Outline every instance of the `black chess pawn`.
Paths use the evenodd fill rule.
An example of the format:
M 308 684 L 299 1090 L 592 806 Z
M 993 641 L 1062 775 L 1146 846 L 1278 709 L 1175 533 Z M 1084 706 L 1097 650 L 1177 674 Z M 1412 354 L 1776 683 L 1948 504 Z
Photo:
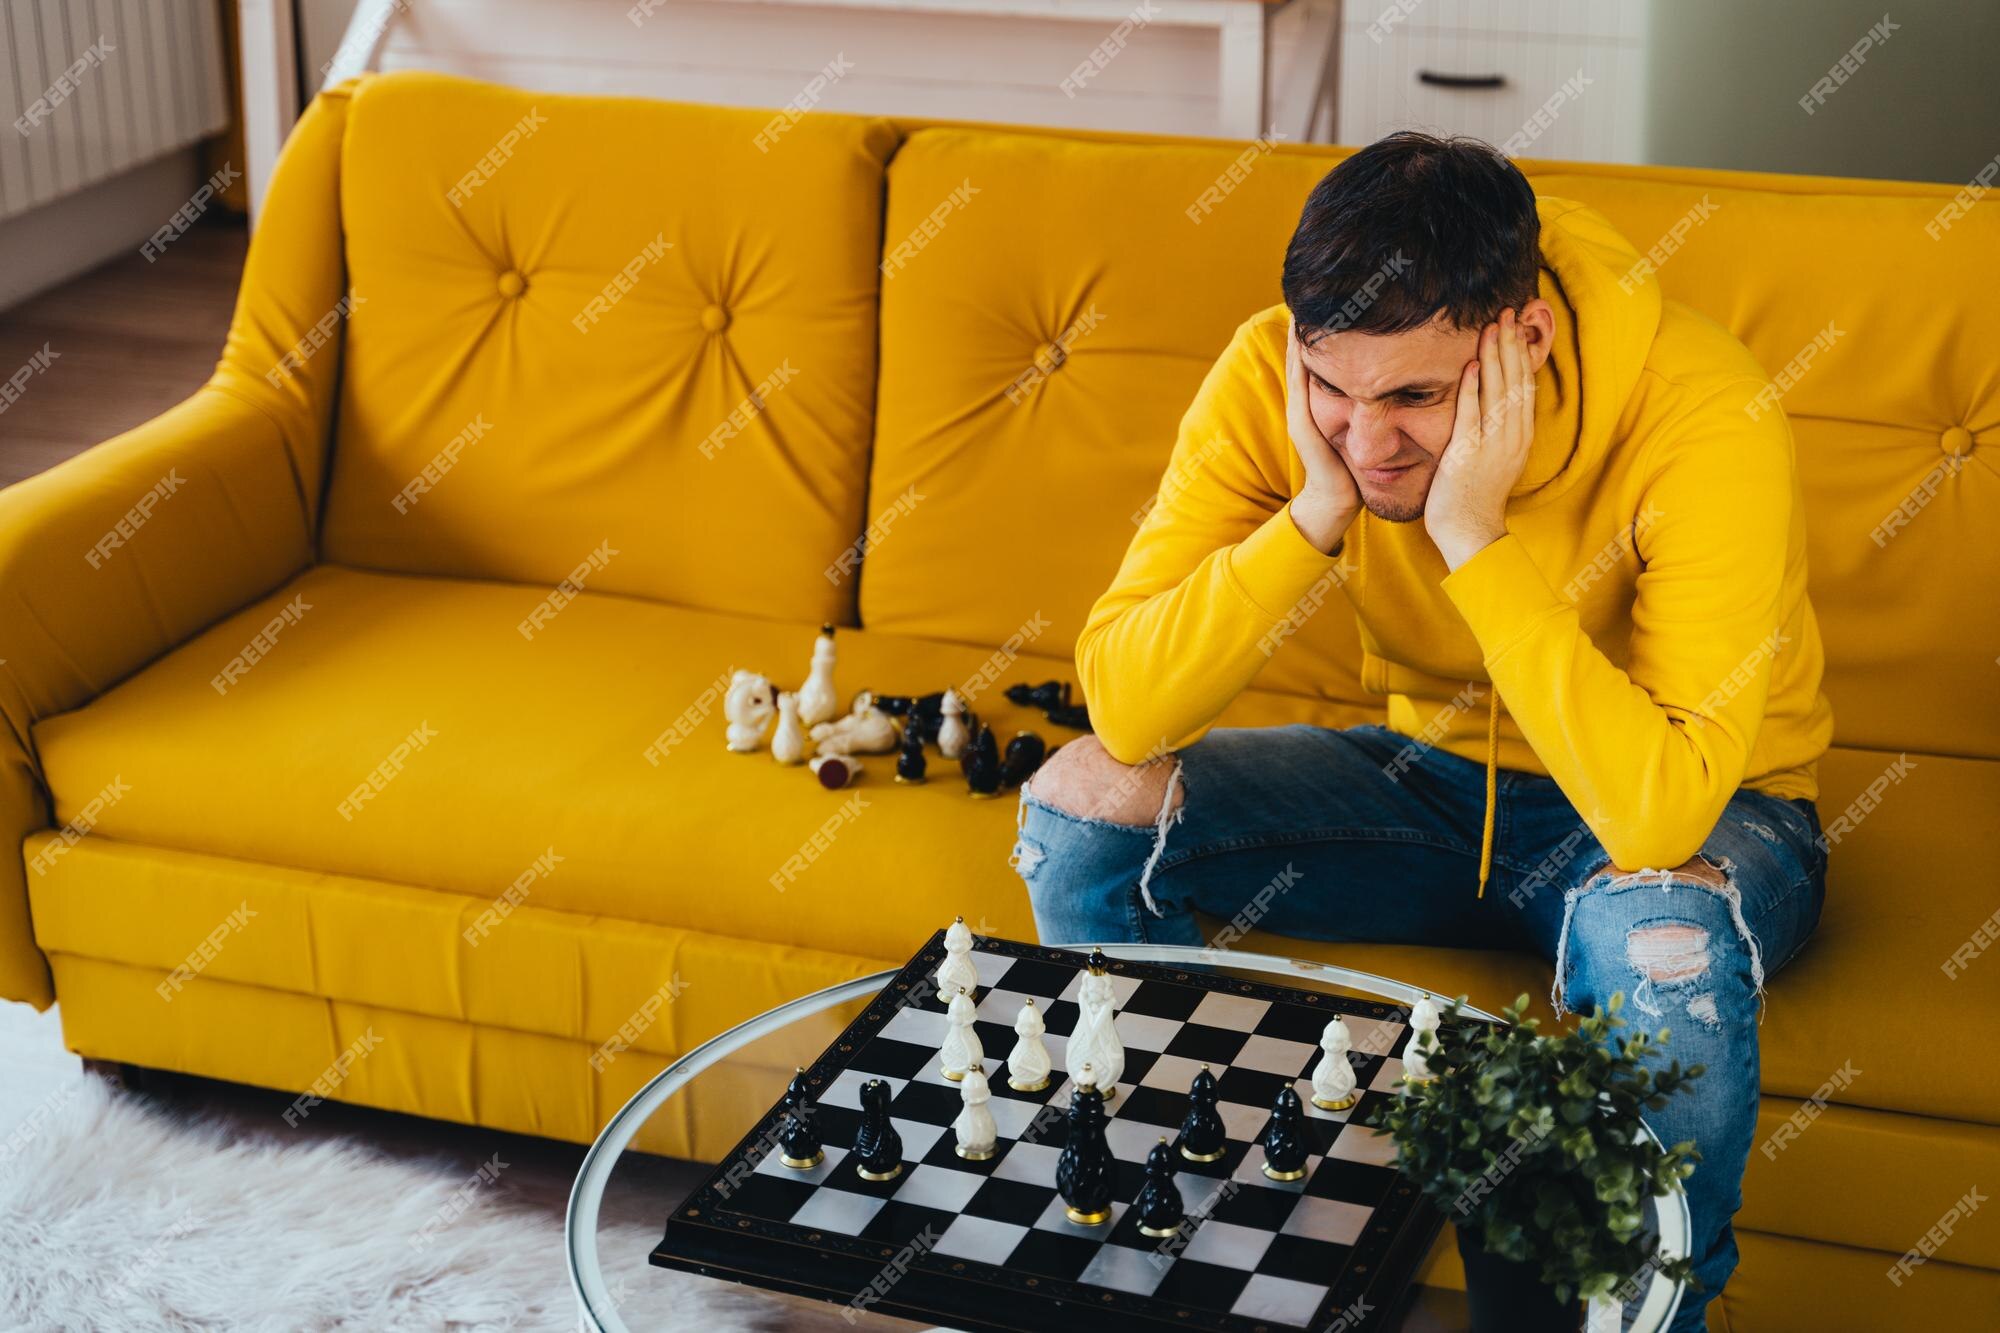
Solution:
M 1272 1114 L 1262 1136 L 1265 1159 L 1261 1167 L 1265 1175 L 1274 1181 L 1297 1181 L 1306 1175 L 1307 1146 L 1304 1131 L 1302 1103 L 1294 1087 L 1287 1085 L 1281 1088 L 1274 1101 Z
M 1134 1205 L 1142 1234 L 1158 1239 L 1176 1235 L 1186 1220 L 1185 1204 L 1175 1181 L 1175 1161 L 1168 1141 L 1164 1136 L 1149 1153 L 1145 1169 L 1145 1179 Z
M 805 1071 L 799 1067 L 790 1084 L 784 1100 L 784 1119 L 779 1141 L 782 1165 L 797 1170 L 809 1170 L 819 1165 L 824 1159 L 823 1149 L 810 1123 L 813 1108 L 811 1096 L 805 1085 Z
M 912 723 L 906 725 L 895 768 L 895 782 L 907 784 L 923 784 L 926 780 L 927 759 L 924 750 L 924 739 L 917 727 Z
M 1217 1082 L 1205 1064 L 1192 1081 L 1188 1107 L 1180 1133 L 1179 1151 L 1189 1162 L 1210 1163 L 1220 1160 L 1225 1154 L 1227 1147 L 1227 1132 L 1217 1107 L 1218 1095 Z
M 1047 753 L 1046 743 L 1033 731 L 1021 731 L 1006 746 L 1001 768 L 1001 781 L 1003 786 L 1010 788 L 1018 787 L 1042 765 Z
M 981 724 L 962 758 L 962 766 L 971 796 L 978 798 L 989 798 L 998 791 L 1001 780 L 1001 768 L 997 744 L 990 727 Z
M 1065 1203 L 1068 1220 L 1081 1225 L 1100 1225 L 1110 1220 L 1114 1161 L 1106 1135 L 1106 1116 L 1103 1095 L 1093 1086 L 1091 1066 L 1085 1065 L 1073 1090 L 1068 1114 L 1066 1142 L 1057 1163 L 1056 1184 Z
M 859 1177 L 878 1183 L 894 1179 L 902 1173 L 902 1142 L 890 1119 L 889 1108 L 891 1092 L 888 1084 L 880 1079 L 869 1079 L 861 1088 L 862 1119 L 854 1145 Z

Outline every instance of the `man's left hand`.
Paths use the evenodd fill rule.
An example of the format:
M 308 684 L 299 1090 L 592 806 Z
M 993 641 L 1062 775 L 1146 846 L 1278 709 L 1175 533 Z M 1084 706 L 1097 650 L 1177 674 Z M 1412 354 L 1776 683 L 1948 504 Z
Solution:
M 1458 394 L 1453 434 L 1441 457 L 1424 507 L 1426 529 L 1452 571 L 1506 533 L 1505 509 L 1509 494 L 1524 470 L 1535 426 L 1535 371 L 1521 328 L 1512 310 L 1505 310 L 1498 321 L 1482 330 L 1477 358 L 1464 369 Z

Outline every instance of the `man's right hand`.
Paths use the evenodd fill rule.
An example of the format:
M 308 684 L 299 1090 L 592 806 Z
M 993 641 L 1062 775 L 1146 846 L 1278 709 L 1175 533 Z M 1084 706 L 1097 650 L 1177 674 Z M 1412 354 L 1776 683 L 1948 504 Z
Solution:
M 1332 555 L 1361 507 L 1359 491 L 1345 463 L 1322 434 L 1310 411 L 1310 376 L 1302 358 L 1295 321 L 1287 321 L 1285 377 L 1288 435 L 1303 464 L 1306 476 L 1305 484 L 1290 502 L 1291 517 L 1303 536 L 1320 552 Z

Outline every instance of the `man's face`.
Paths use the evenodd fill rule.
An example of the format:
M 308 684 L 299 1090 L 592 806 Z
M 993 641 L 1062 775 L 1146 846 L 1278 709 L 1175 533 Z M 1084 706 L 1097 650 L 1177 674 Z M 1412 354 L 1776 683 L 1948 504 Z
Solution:
M 1455 328 L 1440 315 L 1424 326 L 1401 334 L 1328 333 L 1300 349 L 1310 379 L 1310 411 L 1320 430 L 1349 469 L 1367 511 L 1391 522 L 1409 522 L 1421 517 L 1439 459 L 1451 439 L 1460 374 L 1478 352 L 1478 330 Z

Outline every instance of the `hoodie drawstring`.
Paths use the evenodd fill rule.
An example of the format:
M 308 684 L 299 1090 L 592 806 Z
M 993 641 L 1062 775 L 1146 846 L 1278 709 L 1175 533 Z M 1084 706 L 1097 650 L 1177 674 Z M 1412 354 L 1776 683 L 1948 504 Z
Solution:
M 1489 683 L 1489 706 L 1487 724 L 1484 813 L 1479 878 L 1477 897 L 1482 899 L 1491 870 L 1496 814 L 1497 774 L 1497 735 L 1498 701 L 1497 689 Z

